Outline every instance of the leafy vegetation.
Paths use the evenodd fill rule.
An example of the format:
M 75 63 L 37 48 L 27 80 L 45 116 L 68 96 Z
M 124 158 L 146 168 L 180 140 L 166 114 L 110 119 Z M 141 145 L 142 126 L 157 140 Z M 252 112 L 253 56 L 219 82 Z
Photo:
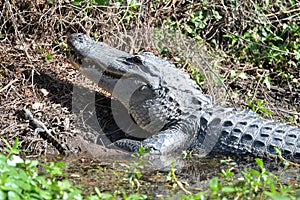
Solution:
M 266 103 L 263 100 L 259 99 L 257 99 L 255 104 L 249 101 L 248 104 L 251 109 L 255 112 L 256 112 L 260 111 L 265 113 L 269 115 L 273 115 L 273 113 L 267 109 L 262 106 Z
M 82 196 L 82 192 L 79 187 L 75 187 L 66 179 L 66 175 L 62 173 L 62 168 L 66 166 L 64 163 L 60 162 L 45 164 L 41 163 L 36 160 L 22 159 L 19 155 L 21 151 L 18 148 L 19 142 L 17 138 L 12 147 L 6 140 L 2 139 L 8 145 L 5 149 L 6 155 L 0 153 L 0 164 L 1 168 L 0 181 L 0 199 L 81 199 L 85 198 L 90 200 L 109 199 L 115 199 L 121 197 L 116 193 L 102 193 L 99 188 L 95 187 L 95 194 L 91 194 L 85 197 Z M 178 180 L 175 174 L 175 169 L 173 165 L 170 169 L 168 175 L 166 175 L 166 182 L 172 182 L 187 194 L 179 196 L 182 199 L 233 199 L 261 199 L 265 198 L 278 199 L 300 199 L 300 193 L 299 185 L 286 185 L 281 183 L 282 175 L 276 175 L 266 170 L 262 160 L 257 158 L 256 161 L 258 169 L 244 169 L 241 174 L 235 174 L 233 171 L 235 163 L 232 159 L 221 161 L 227 165 L 226 169 L 222 170 L 218 177 L 213 177 L 209 182 L 209 188 L 204 191 L 196 193 L 192 193 L 186 189 L 184 183 Z M 121 198 L 126 200 L 133 199 L 146 199 L 151 197 L 144 194 L 139 194 L 139 184 L 138 179 L 142 176 L 142 172 L 137 169 L 143 169 L 143 162 L 133 162 L 133 167 L 128 176 L 129 184 L 137 186 L 136 189 L 137 193 L 128 195 L 123 190 Z M 141 146 L 139 152 L 132 156 L 141 158 L 147 155 L 147 151 Z
M 225 73 L 224 77 L 228 76 L 232 79 L 242 81 L 249 81 L 254 82 L 258 91 L 253 92 L 244 87 L 245 92 L 238 94 L 234 91 L 231 96 L 235 97 L 244 96 L 243 101 L 248 101 L 247 105 L 255 111 L 259 111 L 267 115 L 272 116 L 273 111 L 269 109 L 272 102 L 263 100 L 264 97 L 273 91 L 274 86 L 287 89 L 288 85 L 296 87 L 299 85 L 299 70 L 297 70 L 300 57 L 300 52 L 299 37 L 300 33 L 299 18 L 299 2 L 295 1 L 253 1 L 249 2 L 241 1 L 229 1 L 225 5 L 219 2 L 204 1 L 192 5 L 183 3 L 184 9 L 189 10 L 189 16 L 171 16 L 165 20 L 165 24 L 170 28 L 183 33 L 206 45 L 210 53 L 223 58 L 220 63 L 219 66 L 231 65 Z M 201 70 L 195 69 L 191 69 L 192 76 L 203 89 L 208 85 L 203 78 Z M 233 82 L 229 79 L 223 79 L 224 82 Z M 218 66 L 215 66 L 210 70 L 218 70 Z M 236 88 L 241 89 L 238 82 Z M 263 108 L 261 104 L 265 104 L 267 108 Z M 164 52 L 171 52 L 164 50 Z
M 269 197 L 273 199 L 298 199 L 300 193 L 296 191 L 295 187 L 291 185 L 281 185 L 281 175 L 277 176 L 272 173 L 267 171 L 265 168 L 262 160 L 256 157 L 256 163 L 260 170 L 252 169 L 244 169 L 242 173 L 244 175 L 235 181 L 234 177 L 234 173 L 228 167 L 226 170 L 222 170 L 220 177 L 224 178 L 221 183 L 218 177 L 212 178 L 210 182 L 210 188 L 212 192 L 211 194 L 211 198 L 218 199 L 218 197 L 226 197 L 229 199 L 233 198 L 244 199 L 261 199 Z
M 190 16 L 187 24 L 183 24 L 179 26 L 184 32 L 192 37 L 200 40 L 205 39 L 212 45 L 223 49 L 228 55 L 241 62 L 249 62 L 255 65 L 272 68 L 276 67 L 275 70 L 283 70 L 291 67 L 295 68 L 300 60 L 300 47 L 299 42 L 300 30 L 298 18 L 299 4 L 295 1 L 276 1 L 272 2 L 266 1 L 254 1 L 250 3 L 246 3 L 241 1 L 233 1 L 221 9 L 213 4 L 204 1 L 202 5 L 197 8 Z M 206 30 L 211 28 L 211 24 L 216 24 L 212 31 L 218 32 L 221 24 L 230 26 L 221 28 L 223 32 L 218 40 L 213 36 L 208 37 Z M 227 11 L 232 10 L 232 15 L 236 14 L 235 18 L 230 19 L 242 26 L 238 27 L 235 24 L 226 24 L 225 19 L 229 20 Z M 236 17 L 242 17 L 238 20 Z M 240 11 L 245 13 L 237 13 Z M 207 35 L 203 34 L 204 31 Z
M 1 171 L 0 176 L 0 199 L 8 199 L 12 200 L 25 199 L 82 199 L 81 192 L 79 189 L 71 185 L 71 184 L 67 179 L 61 180 L 64 175 L 61 169 L 66 165 L 60 162 L 54 163 L 52 162 L 48 165 L 40 163 L 36 160 L 22 159 L 18 154 L 22 151 L 18 149 L 19 141 L 20 140 L 16 139 L 14 145 L 10 146 L 8 142 L 4 139 L 1 140 L 6 143 L 7 147 L 5 149 L 7 155 L 0 154 L 0 167 Z M 39 172 L 39 168 L 43 168 L 44 173 Z
M 132 154 L 132 157 L 137 159 L 137 161 L 134 160 L 130 165 L 123 164 L 123 166 L 124 166 L 130 170 L 129 174 L 128 175 L 128 180 L 129 184 L 133 187 L 136 187 L 136 189 L 139 189 L 140 185 L 139 179 L 141 178 L 142 174 L 141 170 L 144 168 L 144 161 L 142 158 L 146 156 L 150 151 L 151 150 L 147 150 L 141 146 L 138 151 Z

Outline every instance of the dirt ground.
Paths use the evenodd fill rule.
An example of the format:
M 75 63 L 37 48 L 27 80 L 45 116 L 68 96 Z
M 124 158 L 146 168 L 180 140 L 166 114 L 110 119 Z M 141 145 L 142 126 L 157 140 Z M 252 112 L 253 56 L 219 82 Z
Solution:
M 75 122 L 75 116 L 72 112 L 72 94 L 74 86 L 84 88 L 88 91 L 97 91 L 103 100 L 109 95 L 102 94 L 100 89 L 79 74 L 71 65 L 67 57 L 66 40 L 68 35 L 75 32 L 97 33 L 100 41 L 112 41 L 107 38 L 117 38 L 116 33 L 123 32 L 118 24 L 123 24 L 126 19 L 120 19 L 120 13 L 115 16 L 110 14 L 115 8 L 103 10 L 99 8 L 92 10 L 89 16 L 84 15 L 84 10 L 78 10 L 73 4 L 66 2 L 51 4 L 44 1 L 25 1 L 2 1 L 0 5 L 1 9 L 0 24 L 1 37 L 0 43 L 0 137 L 6 139 L 12 144 L 15 139 L 20 138 L 21 148 L 37 154 L 57 153 L 58 149 L 53 142 L 46 139 L 36 131 L 29 122 L 23 118 L 21 112 L 24 107 L 30 110 L 35 118 L 42 122 L 51 132 L 58 141 L 66 142 L 70 146 L 64 148 L 73 152 L 78 152 L 84 150 L 96 149 L 104 154 L 108 154 L 107 150 L 99 146 L 92 147 L 83 140 L 81 127 Z M 299 124 L 300 112 L 300 86 L 281 79 L 275 80 L 269 92 L 262 84 L 257 82 L 255 75 L 261 70 L 258 66 L 245 69 L 251 75 L 246 81 L 238 78 L 228 79 L 231 67 L 244 68 L 226 60 L 226 65 L 219 66 L 217 70 L 219 76 L 225 79 L 225 85 L 229 92 L 236 91 L 242 96 L 250 92 L 255 94 L 255 98 L 263 99 L 266 103 L 266 107 L 273 112 L 275 119 L 286 120 L 292 116 L 294 120 L 288 123 Z M 152 19 L 153 13 L 146 17 L 144 12 L 139 12 L 137 25 L 143 28 L 155 25 L 155 19 Z M 232 99 L 237 107 L 248 107 L 244 97 Z M 4 143 L 0 140 L 0 147 L 3 151 Z M 208 89 L 210 94 L 218 96 L 215 92 Z M 295 74 L 300 83 L 299 74 L 296 70 Z M 156 49 L 144 49 L 139 50 L 151 50 L 156 53 Z M 227 98 L 226 104 L 233 105 Z M 94 142 L 98 138 L 88 138 Z M 96 130 L 90 130 L 92 136 Z M 134 36 L 134 40 L 138 40 L 138 36 Z M 105 114 L 109 115 L 109 108 Z M 148 16 L 149 20 L 145 21 Z

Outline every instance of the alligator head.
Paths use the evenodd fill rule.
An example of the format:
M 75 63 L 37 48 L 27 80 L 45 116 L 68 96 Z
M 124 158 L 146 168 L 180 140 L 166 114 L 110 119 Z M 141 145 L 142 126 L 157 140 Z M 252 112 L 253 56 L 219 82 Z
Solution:
M 86 76 L 95 82 L 102 88 L 109 92 L 122 103 L 127 108 L 130 115 L 139 126 L 150 133 L 155 133 L 161 130 L 168 125 L 187 116 L 211 103 L 210 97 L 202 94 L 201 91 L 194 81 L 186 74 L 167 61 L 157 57 L 150 53 L 130 54 L 111 47 L 104 43 L 95 41 L 83 34 L 71 34 L 68 40 L 68 44 L 73 50 L 71 58 L 72 64 Z

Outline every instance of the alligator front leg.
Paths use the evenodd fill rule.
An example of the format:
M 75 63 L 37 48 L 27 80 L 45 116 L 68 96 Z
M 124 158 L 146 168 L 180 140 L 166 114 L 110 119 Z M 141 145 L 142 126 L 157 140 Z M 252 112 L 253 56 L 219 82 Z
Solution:
M 146 149 L 149 149 L 151 154 L 166 154 L 175 152 L 179 152 L 188 148 L 196 137 L 197 130 L 199 126 L 199 119 L 196 115 L 192 115 L 187 118 L 183 120 L 179 121 L 168 127 L 168 129 L 162 131 L 142 141 L 142 142 L 134 140 L 128 139 L 122 139 L 115 142 L 114 141 L 114 145 L 122 149 L 133 152 L 139 151 L 138 150 L 141 145 Z

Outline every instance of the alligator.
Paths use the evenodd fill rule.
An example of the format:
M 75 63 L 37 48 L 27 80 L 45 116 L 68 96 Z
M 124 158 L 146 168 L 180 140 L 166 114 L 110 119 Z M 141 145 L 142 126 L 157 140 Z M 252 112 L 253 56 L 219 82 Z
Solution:
M 134 139 L 124 138 L 113 142 L 113 146 L 132 152 L 138 151 L 141 145 L 150 150 L 151 154 L 164 155 L 185 150 L 191 150 L 195 152 L 231 154 L 239 156 L 245 156 L 273 158 L 276 153 L 276 147 L 280 148 L 283 157 L 296 161 L 300 161 L 300 128 L 296 126 L 291 126 L 284 123 L 262 118 L 255 112 L 245 109 L 226 107 L 215 104 L 212 97 L 203 93 L 194 80 L 186 73 L 175 67 L 175 65 L 148 52 L 132 54 L 116 49 L 102 42 L 97 42 L 86 35 L 81 33 L 74 33 L 68 37 L 68 44 L 72 49 L 70 57 L 71 62 L 75 68 L 102 88 L 110 93 L 125 106 L 133 123 L 150 134 L 143 138 Z

